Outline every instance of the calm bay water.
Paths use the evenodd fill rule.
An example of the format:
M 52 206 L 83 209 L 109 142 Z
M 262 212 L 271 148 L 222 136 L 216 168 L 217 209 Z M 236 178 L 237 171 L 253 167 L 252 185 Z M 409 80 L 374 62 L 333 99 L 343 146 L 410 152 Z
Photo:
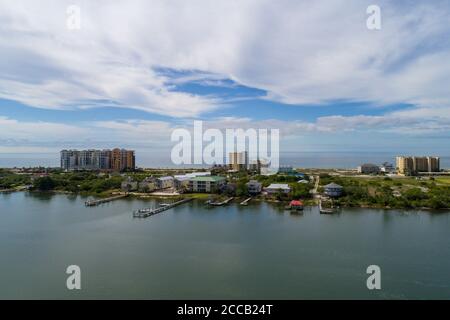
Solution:
M 150 206 L 156 202 L 135 199 L 121 200 L 94 208 L 84 208 L 84 198 L 78 196 L 14 193 L 0 195 L 0 298 L 190 298 L 211 299 L 215 298 L 290 299 L 328 298 L 413 299 L 450 298 L 450 213 L 408 212 L 359 209 L 347 210 L 335 215 L 320 215 L 315 208 L 308 209 L 301 215 L 293 215 L 269 204 L 257 203 L 244 208 L 237 205 L 208 209 L 199 201 L 183 205 L 147 219 L 133 219 L 131 213 L 133 209 Z M 82 291 L 70 291 L 66 289 L 66 267 L 73 264 L 80 265 L 82 273 Z M 380 265 L 382 273 L 382 291 L 369 291 L 366 287 L 366 267 L 372 264 Z

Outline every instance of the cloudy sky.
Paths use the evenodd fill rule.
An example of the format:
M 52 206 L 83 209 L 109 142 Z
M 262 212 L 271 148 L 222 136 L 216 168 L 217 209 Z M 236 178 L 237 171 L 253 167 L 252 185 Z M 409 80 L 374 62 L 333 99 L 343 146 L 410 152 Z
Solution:
M 450 128 L 450 1 L 400 1 L 330 0 L 324 1 L 222 0 L 138 1 L 91 0 L 51 1 L 0 0 L 0 155 L 23 153 L 53 153 L 62 148 L 112 147 L 121 146 L 143 151 L 159 150 L 170 153 L 170 134 L 174 128 L 191 127 L 194 120 L 204 120 L 213 128 L 277 128 L 281 130 L 281 151 L 385 151 L 415 153 L 449 154 Z M 369 30 L 366 25 L 368 6 L 374 4 L 381 8 L 381 30 Z M 67 9 L 74 4 L 80 9 L 80 29 L 73 29 L 73 12 Z

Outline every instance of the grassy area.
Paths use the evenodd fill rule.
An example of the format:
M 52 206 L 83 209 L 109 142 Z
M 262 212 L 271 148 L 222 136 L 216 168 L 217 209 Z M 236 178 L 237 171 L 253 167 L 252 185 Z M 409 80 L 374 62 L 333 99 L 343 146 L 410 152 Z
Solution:
M 414 177 L 400 177 L 396 178 L 384 177 L 350 177 L 322 175 L 320 182 L 321 186 L 318 191 L 323 191 L 323 186 L 331 182 L 334 182 L 344 187 L 343 196 L 336 200 L 337 204 L 342 206 L 359 207 L 400 208 L 430 208 L 437 209 L 450 208 L 450 178 L 422 179 L 418 179 Z
M 450 185 L 450 177 L 436 177 L 435 179 L 436 183 L 447 185 Z

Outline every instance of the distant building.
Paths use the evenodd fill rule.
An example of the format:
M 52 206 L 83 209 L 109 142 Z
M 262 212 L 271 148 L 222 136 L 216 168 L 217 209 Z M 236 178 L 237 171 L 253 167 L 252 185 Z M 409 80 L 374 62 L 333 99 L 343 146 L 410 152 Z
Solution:
M 248 155 L 247 151 L 244 151 L 240 152 L 233 152 L 229 153 L 229 165 L 230 169 L 236 171 L 247 170 L 248 168 L 249 161 L 248 159 Z
M 249 163 L 249 171 L 259 174 L 261 169 L 261 164 L 260 160 L 251 160 Z
M 264 189 L 268 194 L 272 194 L 280 192 L 280 191 L 284 193 L 288 193 L 292 190 L 291 189 L 288 184 L 270 184 L 269 186 Z
M 251 180 L 246 184 L 248 192 L 248 193 L 253 195 L 261 193 L 262 189 L 262 184 L 259 182 L 255 180 Z
M 164 177 L 160 177 L 156 179 L 156 185 L 157 189 L 165 189 L 174 187 L 174 178 L 170 176 L 166 176 Z
M 396 168 L 398 173 L 404 175 L 412 175 L 417 174 L 421 172 L 440 172 L 440 157 L 411 157 L 397 156 L 396 159 Z
M 208 193 L 216 192 L 222 188 L 226 183 L 226 179 L 224 177 L 218 176 L 198 176 L 200 177 L 196 177 L 190 178 L 189 183 L 189 190 L 193 192 Z
M 62 150 L 60 153 L 60 164 L 62 169 L 67 170 L 112 170 L 116 171 L 133 170 L 135 169 L 135 154 L 133 150 L 118 149 L 110 150 L 97 150 L 91 149 L 89 150 Z
M 395 171 L 395 168 L 393 164 L 386 162 L 384 162 L 380 168 L 380 171 L 386 173 L 391 173 Z
M 343 187 L 335 183 L 331 183 L 324 186 L 324 192 L 327 196 L 332 197 L 338 197 L 342 195 L 343 191 Z
M 380 172 L 380 167 L 374 164 L 366 163 L 367 164 L 363 164 L 357 168 L 358 172 L 364 174 L 375 174 Z
M 295 172 L 292 166 L 280 166 L 278 170 L 278 173 L 281 174 L 292 175 L 296 173 L 296 170 Z
M 260 160 L 260 174 L 263 175 L 270 175 L 277 172 L 273 172 L 270 167 L 270 162 L 266 160 Z

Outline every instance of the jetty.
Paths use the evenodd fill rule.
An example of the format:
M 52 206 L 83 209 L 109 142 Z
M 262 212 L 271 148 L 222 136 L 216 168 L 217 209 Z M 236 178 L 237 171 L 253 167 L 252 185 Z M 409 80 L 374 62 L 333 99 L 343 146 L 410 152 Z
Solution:
M 253 198 L 250 197 L 240 203 L 240 205 L 244 205 L 244 206 L 248 205 L 248 202 Z
M 95 206 L 113 201 L 119 199 L 123 198 L 128 197 L 128 194 L 123 194 L 115 196 L 106 198 L 94 200 L 89 200 L 85 202 L 85 206 Z
M 170 209 L 179 205 L 189 202 L 193 200 L 193 198 L 187 198 L 175 202 L 173 203 L 165 203 L 156 208 L 145 208 L 133 211 L 133 217 L 136 218 L 146 218 L 153 215 L 157 214 Z
M 233 201 L 234 197 L 231 197 L 223 201 L 219 202 L 213 202 L 212 200 L 208 200 L 206 203 L 207 205 L 216 206 L 222 206 L 228 204 L 232 199 Z

